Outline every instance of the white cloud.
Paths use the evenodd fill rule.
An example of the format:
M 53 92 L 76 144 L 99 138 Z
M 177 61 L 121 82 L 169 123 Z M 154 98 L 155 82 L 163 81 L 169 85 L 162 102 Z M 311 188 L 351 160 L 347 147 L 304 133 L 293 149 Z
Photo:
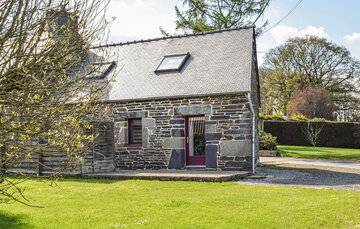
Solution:
M 110 18 L 115 17 L 115 21 L 111 24 L 110 31 L 110 41 L 114 42 L 151 38 L 160 36 L 159 27 L 161 26 L 168 30 L 172 31 L 175 27 L 174 21 L 175 19 L 175 14 L 174 7 L 177 2 L 176 0 L 170 0 L 166 1 L 162 0 L 111 0 L 106 17 Z
M 344 38 L 346 42 L 353 43 L 360 43 L 360 33 L 354 32 L 354 33 L 346 35 Z
M 354 32 L 354 33 L 346 35 L 343 38 L 343 43 L 351 52 L 353 56 L 359 59 L 360 59 L 360 33 L 356 32 Z
M 318 27 L 312 26 L 310 25 L 303 29 L 299 29 L 295 27 L 280 25 L 282 26 L 277 26 L 274 28 L 270 30 L 271 36 L 272 35 L 277 45 L 284 43 L 284 42 L 290 38 L 299 37 L 303 37 L 307 35 L 312 35 L 320 37 L 327 38 L 329 37 L 324 28 L 322 27 Z

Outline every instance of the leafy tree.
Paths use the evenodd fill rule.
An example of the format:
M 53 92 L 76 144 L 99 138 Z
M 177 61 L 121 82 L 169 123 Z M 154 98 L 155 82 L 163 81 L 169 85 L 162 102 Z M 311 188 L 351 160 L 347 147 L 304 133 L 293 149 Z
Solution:
M 270 0 L 183 0 L 182 7 L 176 6 L 175 9 L 177 18 L 176 23 L 176 30 L 181 30 L 185 32 L 189 31 L 195 33 L 197 33 L 222 29 L 234 28 L 244 26 L 250 26 L 256 24 L 269 4 Z M 259 26 L 257 32 L 260 32 L 267 25 L 267 21 Z M 161 29 L 164 34 L 167 35 L 165 31 Z
M 288 104 L 294 93 L 297 89 L 297 82 L 299 81 L 299 77 L 297 74 L 285 75 L 281 69 L 272 70 L 264 69 L 260 69 L 261 91 L 262 109 L 261 107 L 263 113 L 272 114 L 287 114 L 287 110 Z
M 300 114 L 304 115 L 308 118 L 323 118 L 329 120 L 334 120 L 334 113 L 336 109 L 331 97 L 330 93 L 325 89 L 318 86 L 313 87 L 309 87 L 295 94 L 292 98 L 289 103 L 289 115 L 293 115 Z
M 28 203 L 16 183 L 6 177 L 6 171 L 24 160 L 31 161 L 34 156 L 41 153 L 61 152 L 69 158 L 69 163 L 79 163 L 82 159 L 82 154 L 86 148 L 93 140 L 94 136 L 87 129 L 91 128 L 90 121 L 85 117 L 92 114 L 97 108 L 94 104 L 101 95 L 101 88 L 93 86 L 91 78 L 99 69 L 89 61 L 91 44 L 102 39 L 107 22 L 103 19 L 107 3 L 99 0 L 84 1 L 66 0 L 8 0 L 0 2 L 0 202 L 11 200 L 15 200 Z
M 276 106 L 277 103 L 281 103 L 283 108 L 288 102 L 294 92 L 310 86 L 319 86 L 329 91 L 339 109 L 346 109 L 358 101 L 353 95 L 356 91 L 355 82 L 359 80 L 360 66 L 359 61 L 353 58 L 348 50 L 323 38 L 310 36 L 302 38 L 301 37 L 289 39 L 285 44 L 271 50 L 266 54 L 263 73 L 262 78 L 262 82 L 264 90 L 267 95 L 264 103 L 267 107 Z M 287 114 L 286 108 L 282 113 Z M 285 84 L 288 86 L 279 87 Z M 285 88 L 290 90 L 283 90 Z

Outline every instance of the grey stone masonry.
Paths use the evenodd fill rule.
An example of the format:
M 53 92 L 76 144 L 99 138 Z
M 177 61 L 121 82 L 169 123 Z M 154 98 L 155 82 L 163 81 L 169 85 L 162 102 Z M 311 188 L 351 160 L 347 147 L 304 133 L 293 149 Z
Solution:
M 248 101 L 245 94 L 216 96 L 189 98 L 140 101 L 116 102 L 108 104 L 107 115 L 97 118 L 113 123 L 113 141 L 108 143 L 114 145 L 109 147 L 113 153 L 113 157 L 115 168 L 119 170 L 126 169 L 182 169 L 186 167 L 185 139 L 185 126 L 184 120 L 186 116 L 203 115 L 205 116 L 206 161 L 205 166 L 209 168 L 215 168 L 225 170 L 251 170 L 251 113 L 248 105 Z M 142 145 L 128 145 L 128 118 L 141 118 L 142 122 Z
M 82 166 L 82 173 L 110 172 L 114 171 L 115 169 L 113 157 L 114 153 L 114 139 L 120 139 L 119 135 L 124 135 L 127 133 L 123 131 L 120 133 L 114 131 L 115 126 L 117 130 L 119 126 L 124 126 L 124 123 L 104 121 L 94 123 L 94 133 L 96 137 L 91 150 L 87 152 L 84 157 L 84 163 Z

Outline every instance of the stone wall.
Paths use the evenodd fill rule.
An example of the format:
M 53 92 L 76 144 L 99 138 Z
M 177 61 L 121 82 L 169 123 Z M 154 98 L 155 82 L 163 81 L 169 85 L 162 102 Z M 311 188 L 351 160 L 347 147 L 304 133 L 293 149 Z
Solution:
M 109 121 L 95 121 L 93 130 L 96 137 L 94 142 L 84 154 L 84 162 L 82 163 L 74 158 L 69 157 L 62 153 L 54 149 L 54 150 L 47 149 L 35 154 L 35 152 L 30 159 L 20 161 L 20 162 L 7 169 L 8 172 L 28 174 L 47 175 L 52 174 L 79 175 L 89 173 L 96 173 L 111 172 L 115 170 L 114 163 L 114 141 L 113 122 Z
M 181 169 L 186 168 L 184 142 L 184 117 L 194 115 L 204 115 L 206 119 L 205 124 L 205 132 L 206 144 L 205 151 L 207 168 L 222 169 L 251 170 L 252 156 L 251 158 L 252 139 L 251 120 L 252 116 L 246 94 L 244 94 L 173 99 L 106 103 L 109 109 L 101 110 L 94 121 L 97 137 L 91 150 L 86 152 L 84 164 L 78 166 L 74 171 L 80 173 L 109 172 L 122 169 Z M 64 155 L 55 153 L 50 155 L 42 154 L 36 155 L 32 161 L 17 166 L 30 171 L 35 171 L 39 174 L 63 169 L 68 159 Z M 143 141 L 141 145 L 134 146 L 128 145 L 128 118 L 142 118 L 142 131 Z M 257 71 L 255 39 L 254 40 L 251 82 L 252 99 L 257 114 L 259 105 L 258 99 L 259 85 Z M 106 86 L 106 81 L 96 81 L 99 87 Z M 256 136 L 256 152 L 258 148 L 258 140 Z M 103 88 L 110 91 L 109 87 Z
M 186 116 L 205 115 L 205 133 L 206 145 L 205 149 L 206 161 L 206 168 L 229 170 L 251 170 L 252 161 L 251 152 L 251 141 L 252 137 L 251 128 L 251 114 L 248 101 L 245 94 L 234 95 L 191 98 L 128 102 L 106 104 L 104 109 L 100 111 L 94 123 L 94 131 L 96 138 L 93 146 L 85 154 L 83 164 L 79 164 L 72 168 L 67 167 L 70 158 L 58 152 L 45 152 L 34 156 L 33 160 L 21 162 L 14 170 L 22 172 L 40 174 L 50 174 L 56 172 L 62 172 L 73 174 L 99 173 L 127 169 L 182 169 L 186 168 L 185 157 L 185 141 L 184 137 Z M 128 118 L 142 118 L 142 136 L 143 141 L 141 145 L 134 146 L 128 145 Z
M 110 104 L 104 119 L 113 123 L 114 141 L 114 162 L 116 169 L 181 169 L 185 167 L 184 132 L 184 116 L 205 115 L 206 119 L 205 124 L 206 152 L 206 167 L 211 168 L 228 169 L 247 170 L 251 170 L 251 114 L 246 94 L 206 97 L 175 99 L 114 103 Z M 143 142 L 141 146 L 130 146 L 128 143 L 128 131 L 127 127 L 129 118 L 142 118 L 142 124 Z
M 91 148 L 85 153 L 84 158 L 84 162 L 82 166 L 82 173 L 94 173 L 111 172 L 115 170 L 114 161 L 114 123 L 111 121 L 97 121 L 93 123 L 93 131 L 95 135 L 95 139 Z

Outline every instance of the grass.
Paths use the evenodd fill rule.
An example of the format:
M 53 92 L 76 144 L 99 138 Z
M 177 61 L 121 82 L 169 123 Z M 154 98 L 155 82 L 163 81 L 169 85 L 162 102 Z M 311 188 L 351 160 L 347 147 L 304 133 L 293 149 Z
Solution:
M 360 192 L 340 190 L 311 189 L 288 187 L 270 187 L 247 185 L 241 185 L 237 183 L 207 183 L 185 182 L 131 181 L 79 180 L 74 179 L 59 181 L 57 187 L 52 187 L 35 179 L 25 184 L 28 189 L 26 194 L 35 203 L 44 207 L 42 208 L 32 208 L 16 203 L 0 205 L 0 228 L 351 228 L 360 226 Z
M 360 161 L 360 149 L 335 148 L 325 147 L 318 147 L 296 146 L 287 146 L 281 145 L 277 148 L 282 151 L 282 155 L 288 157 L 300 158 L 317 159 L 321 159 L 342 160 L 353 160 Z

